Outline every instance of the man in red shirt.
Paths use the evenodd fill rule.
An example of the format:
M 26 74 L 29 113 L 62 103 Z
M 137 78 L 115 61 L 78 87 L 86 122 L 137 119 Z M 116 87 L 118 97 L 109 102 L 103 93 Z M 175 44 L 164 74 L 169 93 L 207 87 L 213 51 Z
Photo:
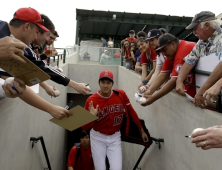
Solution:
M 68 160 L 67 164 L 68 170 L 94 170 L 94 166 L 92 156 L 90 142 L 89 134 L 85 131 L 83 130 L 81 133 L 80 142 L 80 146 L 77 146 L 77 145 L 71 148 L 68 158 Z
M 129 33 L 129 37 L 125 38 L 131 42 L 134 41 L 136 42 L 137 40 L 135 37 L 135 31 L 134 30 L 130 30 Z
M 110 170 L 122 170 L 122 158 L 121 137 L 120 130 L 122 123 L 125 108 L 128 111 L 126 111 L 134 121 L 140 129 L 142 138 L 144 142 L 148 142 L 148 138 L 141 125 L 138 117 L 135 111 L 131 105 L 129 100 L 126 94 L 123 90 L 118 89 L 112 90 L 113 84 L 114 84 L 112 71 L 105 70 L 100 73 L 99 82 L 100 90 L 88 98 L 85 104 L 85 109 L 90 111 L 93 114 L 98 116 L 98 120 L 95 121 L 84 126 L 83 129 L 88 129 L 92 127 L 90 134 L 90 138 L 92 153 L 94 164 L 96 170 L 106 170 L 105 159 L 107 155 L 109 162 L 110 166 Z
M 148 90 L 144 93 L 144 97 L 148 100 L 145 102 L 140 105 L 144 106 L 149 105 L 151 104 L 171 91 L 176 87 L 176 82 L 180 69 L 184 62 L 183 59 L 185 57 L 191 52 L 196 43 L 191 42 L 187 42 L 183 40 L 180 40 L 173 35 L 168 33 L 165 34 L 160 36 L 158 40 L 159 42 L 159 48 L 156 50 L 162 52 L 162 54 L 166 56 L 164 64 L 161 72 L 153 83 Z M 190 96 L 194 97 L 196 92 L 196 88 L 185 84 L 186 94 L 187 92 Z M 191 84 L 195 84 L 195 78 L 192 72 L 192 70 L 185 81 Z M 171 78 L 159 91 L 154 94 L 153 94 L 169 77 L 171 73 Z

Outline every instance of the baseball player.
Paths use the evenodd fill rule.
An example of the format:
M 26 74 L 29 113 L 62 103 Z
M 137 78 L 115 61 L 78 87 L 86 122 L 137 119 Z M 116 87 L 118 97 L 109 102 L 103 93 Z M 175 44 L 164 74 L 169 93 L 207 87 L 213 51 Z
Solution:
M 121 137 L 120 130 L 124 114 L 124 109 L 127 109 L 127 112 L 136 123 L 141 130 L 141 135 L 144 142 L 148 142 L 148 137 L 142 128 L 138 117 L 135 111 L 131 105 L 129 100 L 126 94 L 123 90 L 118 89 L 112 90 L 114 83 L 113 78 L 113 74 L 110 70 L 105 70 L 100 73 L 99 82 L 100 90 L 88 98 L 85 104 L 85 109 L 90 111 L 92 114 L 97 115 L 99 119 L 84 126 L 83 127 L 84 130 L 91 128 L 90 135 L 91 147 L 94 164 L 96 170 L 106 170 L 105 159 L 107 155 L 109 162 L 110 166 L 110 170 L 122 170 L 122 158 Z M 115 92 L 117 91 L 121 94 L 122 98 Z

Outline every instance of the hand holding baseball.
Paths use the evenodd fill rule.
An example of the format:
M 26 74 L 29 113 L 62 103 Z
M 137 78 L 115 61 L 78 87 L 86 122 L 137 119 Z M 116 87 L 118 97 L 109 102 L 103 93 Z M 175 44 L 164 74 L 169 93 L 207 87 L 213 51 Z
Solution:
M 7 78 L 4 85 L 2 85 L 3 90 L 5 91 L 5 95 L 10 98 L 14 98 L 19 96 L 23 94 L 26 89 L 26 87 L 25 82 L 17 78 L 9 77 L 11 78 Z M 14 86 L 14 90 L 13 88 Z

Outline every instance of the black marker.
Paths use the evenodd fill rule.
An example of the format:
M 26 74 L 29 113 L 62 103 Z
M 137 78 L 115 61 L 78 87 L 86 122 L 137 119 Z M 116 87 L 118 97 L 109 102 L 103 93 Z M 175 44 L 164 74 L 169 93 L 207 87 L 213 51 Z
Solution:
M 65 109 L 69 110 L 69 109 L 73 103 L 72 99 L 65 107 Z
M 190 135 L 188 136 L 184 136 L 187 138 L 192 138 Z
M 87 84 L 84 86 L 89 86 L 89 84 Z

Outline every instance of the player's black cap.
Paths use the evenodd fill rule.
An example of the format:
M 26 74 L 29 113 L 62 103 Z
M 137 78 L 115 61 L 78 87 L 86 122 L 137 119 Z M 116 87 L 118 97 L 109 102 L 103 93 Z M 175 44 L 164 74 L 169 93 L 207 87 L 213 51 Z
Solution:
M 159 51 L 160 50 L 173 41 L 177 39 L 174 35 L 167 33 L 162 35 L 158 38 L 158 48 L 154 51 Z
M 158 29 L 153 29 L 149 31 L 147 35 L 149 37 L 147 38 L 148 40 L 153 38 L 157 38 L 162 35 L 162 32 Z
M 215 14 L 209 11 L 203 11 L 195 15 L 193 19 L 192 20 L 191 24 L 186 27 L 186 29 L 192 29 L 198 24 L 201 22 L 209 21 L 217 19 L 215 16 Z

